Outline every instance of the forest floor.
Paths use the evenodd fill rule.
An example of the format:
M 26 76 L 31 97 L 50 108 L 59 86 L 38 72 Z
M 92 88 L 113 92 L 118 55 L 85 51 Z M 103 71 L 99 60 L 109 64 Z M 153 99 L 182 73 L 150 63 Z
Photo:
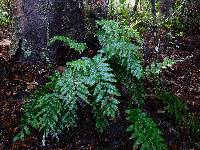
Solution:
M 8 36 L 4 36 L 0 41 L 0 149 L 5 150 L 34 150 L 38 149 L 59 150 L 94 150 L 92 149 L 101 150 L 131 150 L 133 142 L 129 137 L 131 136 L 125 131 L 128 125 L 124 111 L 126 108 L 128 103 L 125 96 L 121 98 L 121 103 L 119 106 L 120 110 L 120 114 L 110 125 L 105 133 L 101 134 L 95 130 L 95 123 L 89 108 L 86 106 L 79 110 L 79 120 L 77 128 L 72 131 L 63 133 L 59 136 L 59 140 L 49 138 L 46 142 L 46 148 L 42 147 L 42 136 L 40 132 L 36 131 L 24 141 L 22 142 L 13 143 L 12 141 L 15 135 L 19 132 L 21 113 L 21 108 L 26 96 L 38 87 L 48 81 L 48 76 L 51 75 L 58 66 L 53 66 L 50 68 L 46 66 L 39 67 L 39 70 L 37 66 L 31 66 L 13 63 L 8 54 L 8 50 L 10 43 Z M 198 117 L 200 117 L 200 67 L 197 67 L 193 59 L 196 52 L 182 48 L 173 48 L 165 38 L 165 33 L 161 29 L 160 34 L 161 39 L 159 56 L 154 50 L 156 45 L 154 37 L 149 33 L 144 34 L 145 41 L 144 48 L 144 54 L 145 64 L 148 64 L 156 60 L 157 58 L 161 59 L 167 56 L 167 57 L 175 59 L 181 59 L 186 58 L 186 60 L 175 64 L 172 68 L 163 72 L 161 76 L 166 82 L 167 87 L 176 95 L 188 104 L 189 111 L 194 113 Z M 174 150 L 196 150 L 200 149 L 200 137 L 191 134 L 189 130 L 175 123 L 174 120 L 164 113 L 161 113 L 163 108 L 158 107 L 154 98 L 148 98 L 145 109 L 159 125 L 169 146 L 169 149 Z M 145 88 L 152 88 L 150 86 Z

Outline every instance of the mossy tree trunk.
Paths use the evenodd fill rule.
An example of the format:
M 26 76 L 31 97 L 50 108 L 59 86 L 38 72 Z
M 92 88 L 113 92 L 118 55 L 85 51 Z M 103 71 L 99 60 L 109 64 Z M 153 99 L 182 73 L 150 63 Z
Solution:
M 10 53 L 15 61 L 23 63 L 29 63 L 33 64 L 44 63 L 53 63 L 57 61 L 57 55 L 58 45 L 54 44 L 53 46 L 48 45 L 49 39 L 56 35 L 63 35 L 68 36 L 77 40 L 82 41 L 85 37 L 86 33 L 85 26 L 84 2 L 81 0 L 14 0 L 13 17 L 13 30 L 12 43 Z

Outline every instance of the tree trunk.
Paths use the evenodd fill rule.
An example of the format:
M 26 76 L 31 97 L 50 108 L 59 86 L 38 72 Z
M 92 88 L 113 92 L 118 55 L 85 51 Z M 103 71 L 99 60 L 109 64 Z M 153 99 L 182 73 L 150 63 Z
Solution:
M 50 46 L 48 45 L 49 39 L 56 35 L 62 35 L 69 36 L 74 39 L 81 40 L 84 38 L 85 33 L 83 11 L 82 4 L 81 0 L 80 1 L 68 0 L 14 0 L 13 17 L 13 30 L 12 43 L 10 53 L 13 57 L 14 60 L 23 63 L 39 64 L 44 63 L 52 63 L 56 62 L 57 53 L 58 45 Z

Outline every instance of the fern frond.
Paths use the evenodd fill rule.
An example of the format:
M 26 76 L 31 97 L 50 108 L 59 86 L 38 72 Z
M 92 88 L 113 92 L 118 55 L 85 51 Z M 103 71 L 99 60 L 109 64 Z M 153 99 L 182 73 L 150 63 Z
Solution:
M 55 42 L 55 41 L 59 41 L 64 42 L 64 44 L 68 46 L 73 49 L 74 49 L 80 53 L 82 53 L 86 48 L 86 44 L 84 43 L 79 43 L 75 40 L 72 40 L 71 38 L 64 36 L 54 36 L 52 39 L 51 38 L 49 43 L 51 44 Z
M 127 76 L 127 78 L 123 78 L 123 83 L 128 91 L 128 93 L 132 94 L 131 95 L 131 98 L 132 102 L 138 106 L 140 109 L 143 105 L 144 107 L 146 97 L 145 96 L 144 82 L 143 80 L 139 80 L 135 79 L 130 76 Z
M 194 116 L 195 115 L 191 113 L 187 113 L 186 124 L 187 128 L 191 129 L 192 133 L 196 135 L 200 135 L 200 119 Z
M 153 120 L 147 116 L 147 114 L 143 112 L 139 109 L 134 109 L 127 111 L 128 115 L 128 119 L 131 123 L 132 124 L 128 127 L 127 131 L 131 132 L 132 136 L 133 139 L 135 140 L 134 147 L 138 148 L 141 150 L 167 150 L 167 145 L 166 147 L 165 141 L 161 135 L 161 131 L 157 128 L 157 126 Z
M 68 68 L 64 74 L 62 79 L 60 80 L 61 84 L 69 86 L 70 88 L 64 86 L 59 90 L 61 91 L 65 90 L 67 95 L 71 92 L 71 93 L 70 97 L 74 97 L 71 99 L 76 99 L 78 98 L 92 105 L 92 107 L 94 110 L 94 115 L 97 121 L 96 127 L 102 132 L 105 127 L 107 123 L 107 118 L 111 118 L 111 119 L 115 117 L 118 111 L 117 103 L 118 105 L 119 101 L 114 97 L 119 96 L 119 94 L 117 88 L 112 83 L 116 82 L 114 74 L 111 73 L 112 70 L 106 62 L 105 61 L 107 60 L 100 55 L 98 55 L 91 59 L 89 58 L 82 58 L 82 60 L 80 60 L 73 62 L 68 63 Z M 90 102 L 87 98 L 91 95 L 94 100 L 90 100 Z M 95 89 L 90 92 L 87 88 L 93 89 Z M 100 117 L 99 114 L 103 114 Z M 72 93 L 72 89 L 74 90 Z
M 120 23 L 113 20 L 99 20 L 101 21 L 97 21 L 97 26 L 98 24 L 101 28 L 101 30 L 97 33 L 98 39 L 100 43 L 103 47 L 110 43 L 111 40 L 117 40 L 122 41 L 131 42 L 132 38 L 136 38 L 138 45 L 140 45 L 144 42 L 143 41 L 139 33 L 135 30 L 126 25 L 121 25 Z
M 166 57 L 167 58 L 164 58 L 163 62 L 157 63 L 153 63 L 150 65 L 146 67 L 145 71 L 145 75 L 148 77 L 152 76 L 159 75 L 161 71 L 169 67 L 170 67 L 178 61 L 175 61 Z
M 115 98 L 120 95 L 119 94 L 117 89 L 114 84 L 116 82 L 114 74 L 112 74 L 112 70 L 106 60 L 108 60 L 104 58 L 100 55 L 98 55 L 93 58 L 83 58 L 79 60 L 67 63 L 67 67 L 62 75 L 56 73 L 55 76 L 51 77 L 51 81 L 42 88 L 35 92 L 34 95 L 30 96 L 29 100 L 23 107 L 24 111 L 24 115 L 22 119 L 22 132 L 17 136 L 16 136 L 15 140 L 24 138 L 29 132 L 29 127 L 35 128 L 40 130 L 42 130 L 46 138 L 50 134 L 56 134 L 60 133 L 63 129 L 70 129 L 76 127 L 76 123 L 78 118 L 76 112 L 78 108 L 77 102 L 82 101 L 92 106 L 96 120 L 96 126 L 99 131 L 103 131 L 108 123 L 108 120 L 114 118 L 118 112 L 117 104 L 120 102 Z
M 126 68 L 126 71 L 131 73 L 133 75 L 139 79 L 143 77 L 143 68 L 141 59 L 141 55 L 139 51 L 138 52 L 139 47 L 127 42 L 121 41 L 113 41 L 112 43 L 108 45 L 103 48 L 102 49 L 103 53 L 105 53 L 107 58 L 111 60 L 114 58 L 116 58 L 117 59 L 119 64 L 123 67 Z
M 113 59 L 117 60 L 115 62 L 126 68 L 126 71 L 131 73 L 133 75 L 139 79 L 143 77 L 142 55 L 139 49 L 140 49 L 142 41 L 137 32 L 127 27 L 129 26 L 122 26 L 117 22 L 111 20 L 107 21 L 103 20 L 103 21 L 96 22 L 101 26 L 102 29 L 97 35 L 102 48 L 102 49 L 99 51 L 107 56 L 105 57 L 112 61 Z M 137 40 L 139 44 L 137 45 L 132 43 L 131 40 L 133 38 L 137 38 Z
M 108 66 L 110 65 L 104 62 L 108 59 L 103 58 L 102 59 L 100 55 L 98 55 L 93 58 L 93 62 L 96 69 L 95 71 L 93 70 L 92 69 L 91 76 L 92 76 L 96 75 L 97 79 L 96 85 L 95 85 L 93 93 L 94 100 L 92 104 L 93 108 L 96 110 L 95 114 L 97 122 L 96 124 L 97 130 L 98 128 L 101 132 L 102 131 L 104 130 L 107 123 L 108 122 L 104 119 L 107 118 L 115 118 L 116 114 L 118 113 L 118 109 L 117 104 L 119 104 L 119 102 L 116 98 L 117 96 L 121 96 L 120 95 L 117 89 L 114 85 L 113 83 L 117 82 L 115 78 L 115 75 L 111 73 L 112 69 Z
M 23 111 L 24 114 L 22 120 L 22 129 L 20 133 L 14 140 L 21 140 L 26 136 L 30 134 L 30 127 L 33 128 L 39 129 L 39 130 L 43 131 L 43 132 L 46 138 L 49 134 L 53 134 L 57 132 L 58 125 L 59 121 L 59 118 L 61 114 L 61 104 L 59 98 L 56 94 L 51 94 L 49 93 L 42 96 L 37 97 L 37 99 L 30 99 L 30 101 L 24 104 Z
M 60 100 L 62 101 L 62 105 L 63 109 L 62 110 L 61 121 L 60 126 L 62 131 L 64 129 L 68 129 L 68 130 L 74 127 L 76 127 L 77 116 L 76 112 L 78 108 L 77 104 L 79 100 L 80 101 L 83 101 L 89 104 L 88 97 L 90 94 L 88 88 L 83 82 L 84 74 L 79 69 L 83 67 L 84 66 L 76 66 L 76 71 L 72 68 L 75 67 L 75 62 L 71 62 L 74 63 L 74 66 L 70 65 L 72 66 L 69 65 L 58 81 L 55 87 L 55 91 L 59 96 Z
M 175 118 L 177 122 L 181 123 L 184 119 L 183 117 L 186 115 L 187 109 L 187 105 L 185 103 L 181 102 L 179 98 L 175 96 L 171 93 L 166 91 L 157 89 L 156 93 L 156 97 L 160 100 L 162 100 L 162 102 L 166 105 L 166 109 L 169 114 Z

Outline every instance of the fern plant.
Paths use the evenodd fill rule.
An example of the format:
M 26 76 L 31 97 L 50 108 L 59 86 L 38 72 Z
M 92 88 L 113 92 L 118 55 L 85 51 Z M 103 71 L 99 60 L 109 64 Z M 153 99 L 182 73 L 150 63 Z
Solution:
M 168 149 L 161 135 L 161 132 L 151 118 L 148 117 L 145 113 L 140 110 L 145 103 L 145 90 L 143 84 L 145 78 L 152 74 L 154 75 L 160 74 L 161 70 L 171 66 L 175 62 L 170 59 L 164 59 L 164 61 L 160 63 L 155 63 L 146 68 L 143 67 L 143 62 L 142 53 L 140 49 L 142 45 L 143 40 L 140 38 L 139 33 L 133 30 L 129 27 L 123 24 L 123 26 L 116 22 L 111 20 L 105 21 L 98 21 L 97 24 L 101 26 L 101 31 L 97 34 L 102 48 L 99 52 L 106 57 L 110 61 L 113 68 L 117 75 L 118 82 L 122 82 L 125 86 L 129 93 L 131 94 L 133 102 L 138 105 L 138 109 L 131 109 L 127 112 L 129 117 L 128 119 L 131 123 L 128 129 L 132 134 L 134 138 L 135 142 L 135 146 L 140 149 Z M 133 39 L 137 41 L 134 44 L 132 41 Z
M 32 127 L 43 131 L 46 138 L 50 132 L 53 133 L 57 127 L 58 123 L 58 119 L 57 121 L 58 116 L 60 116 L 61 108 L 60 102 L 58 97 L 55 92 L 53 94 L 53 90 L 60 75 L 59 73 L 55 73 L 54 76 L 49 76 L 50 81 L 44 86 L 35 91 L 32 95 L 30 95 L 28 99 L 24 103 L 22 110 L 23 114 L 21 121 L 21 131 L 16 137 L 15 135 L 14 141 L 21 140 L 22 140 L 27 136 L 31 134 Z
M 131 132 L 132 136 L 135 140 L 134 146 L 135 148 L 139 148 L 141 150 L 167 150 L 167 145 L 166 147 L 165 141 L 161 135 L 162 135 L 161 131 L 158 128 L 155 122 L 150 118 L 149 118 L 147 114 L 143 112 L 139 109 L 132 109 L 127 111 L 128 115 L 128 118 L 131 123 L 131 124 L 126 131 Z
M 102 132 L 107 125 L 109 119 L 114 119 L 118 112 L 117 104 L 120 102 L 116 98 L 119 94 L 117 89 L 114 84 L 116 82 L 114 74 L 112 74 L 112 70 L 105 61 L 107 60 L 100 55 L 98 55 L 93 58 L 83 58 L 79 60 L 67 63 L 67 68 L 62 75 L 57 74 L 57 77 L 52 77 L 52 81 L 48 83 L 44 86 L 42 90 L 36 91 L 34 95 L 30 97 L 28 102 L 24 105 L 23 110 L 24 115 L 22 118 L 22 129 L 20 133 L 15 137 L 15 141 L 23 138 L 30 133 L 31 128 L 39 129 L 39 130 L 43 131 L 44 140 L 47 136 L 51 135 L 55 136 L 56 135 L 65 129 L 71 129 L 75 127 L 77 123 L 78 117 L 76 112 L 78 108 L 77 104 L 83 101 L 87 104 L 91 105 L 94 112 L 94 116 L 96 120 L 96 126 L 98 130 Z
M 133 135 L 135 135 L 136 145 L 142 149 L 144 149 L 148 146 L 152 148 L 167 149 L 161 136 L 161 133 L 153 121 L 144 113 L 140 110 L 145 102 L 145 92 L 143 84 L 146 76 L 154 72 L 153 65 L 146 69 L 143 66 L 143 61 L 141 49 L 143 41 L 138 32 L 125 25 L 121 25 L 121 24 L 112 20 L 103 20 L 96 23 L 102 28 L 97 34 L 101 47 L 97 55 L 92 58 L 83 57 L 83 58 L 72 62 L 68 62 L 65 71 L 61 74 L 58 73 L 51 77 L 50 82 L 31 95 L 23 107 L 23 113 L 21 131 L 15 138 L 14 140 L 22 139 L 31 133 L 32 128 L 38 129 L 43 132 L 43 144 L 46 137 L 50 135 L 55 136 L 66 129 L 69 130 L 76 127 L 78 119 L 77 111 L 79 107 L 78 103 L 84 103 L 91 106 L 96 123 L 96 127 L 101 133 L 106 127 L 110 119 L 114 119 L 118 113 L 118 106 L 119 102 L 116 98 L 120 95 L 116 87 L 116 83 L 123 82 L 131 95 L 134 103 L 138 103 L 138 109 L 130 110 L 128 113 L 131 124 L 128 130 L 132 132 Z M 87 46 L 83 43 L 77 43 L 76 41 L 64 36 L 57 36 L 51 39 L 50 43 L 57 41 L 63 42 L 70 47 L 81 53 Z M 168 60 L 164 61 L 155 69 L 159 72 L 172 62 Z M 151 138 L 150 133 L 154 133 Z

